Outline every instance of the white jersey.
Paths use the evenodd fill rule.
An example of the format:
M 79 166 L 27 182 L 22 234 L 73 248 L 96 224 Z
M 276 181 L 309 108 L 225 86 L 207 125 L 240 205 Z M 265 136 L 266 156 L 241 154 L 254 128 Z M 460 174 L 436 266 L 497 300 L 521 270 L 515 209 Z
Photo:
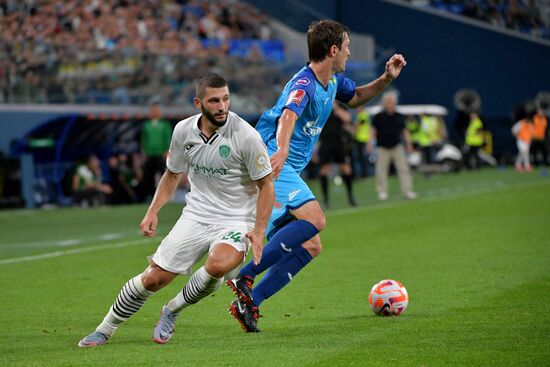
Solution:
M 197 126 L 202 114 L 197 114 L 179 122 L 175 127 L 166 164 L 170 171 L 176 173 L 188 172 L 191 189 L 186 198 L 187 205 L 182 212 L 182 217 L 209 224 L 232 225 L 246 223 L 254 226 L 256 215 L 256 205 L 258 189 L 254 181 L 266 177 L 272 171 L 266 147 L 255 129 L 233 112 L 229 112 L 226 124 L 218 129 L 209 137 L 205 136 Z

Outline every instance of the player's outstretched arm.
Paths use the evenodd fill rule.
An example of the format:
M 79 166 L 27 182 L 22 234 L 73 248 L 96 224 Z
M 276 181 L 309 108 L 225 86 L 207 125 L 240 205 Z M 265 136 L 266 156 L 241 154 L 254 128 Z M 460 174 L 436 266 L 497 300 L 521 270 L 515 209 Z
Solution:
M 355 94 L 347 104 L 349 107 L 356 108 L 366 103 L 379 94 L 395 79 L 398 77 L 406 63 L 406 61 L 401 54 L 395 54 L 387 61 L 384 73 L 378 78 L 370 83 L 356 88 L 355 90 Z
M 263 241 L 268 221 L 270 217 L 274 202 L 274 186 L 272 173 L 256 182 L 259 189 L 259 193 L 256 206 L 256 221 L 253 230 L 247 233 L 246 236 L 251 242 L 254 260 L 254 264 L 258 264 L 261 260 L 263 248 Z
M 173 195 L 177 188 L 182 175 L 181 173 L 176 174 L 167 169 L 160 180 L 151 203 L 140 225 L 140 228 L 144 236 L 151 237 L 155 235 L 158 222 L 158 213 L 160 210 Z
M 277 130 L 277 138 L 276 136 L 278 150 L 271 156 L 270 161 L 273 171 L 274 178 L 278 179 L 280 173 L 288 156 L 289 152 L 290 140 L 294 130 L 295 123 L 299 116 L 293 111 L 289 109 L 284 109 L 280 118 L 279 118 Z

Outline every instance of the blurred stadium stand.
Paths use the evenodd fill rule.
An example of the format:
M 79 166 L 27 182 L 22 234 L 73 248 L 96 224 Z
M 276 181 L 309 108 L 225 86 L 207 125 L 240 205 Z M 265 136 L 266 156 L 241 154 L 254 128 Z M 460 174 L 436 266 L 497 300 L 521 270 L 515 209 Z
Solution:
M 272 38 L 267 16 L 247 4 L 238 2 L 189 1 L 184 3 L 173 1 L 121 1 L 108 2 L 96 1 L 85 2 L 77 1 L 1 1 L 2 25 L 0 52 L 0 83 L 2 87 L 0 103 L 64 103 L 142 105 L 155 96 L 160 97 L 164 105 L 190 106 L 193 98 L 193 81 L 196 75 L 212 69 L 231 76 L 235 102 L 241 103 L 243 110 L 252 105 L 267 108 L 265 101 L 276 97 L 276 91 L 258 87 L 266 81 L 277 85 L 283 75 L 271 62 L 281 62 L 284 56 L 283 43 Z
M 444 1 L 305 0 L 301 1 L 280 0 L 275 7 L 269 0 L 223 1 L 193 0 L 147 1 L 127 0 L 109 1 L 0 1 L 0 91 L 0 155 L 5 157 L 0 166 L 0 197 L 5 197 L 6 190 L 19 176 L 11 174 L 17 165 L 22 173 L 34 171 L 35 182 L 46 182 L 43 200 L 59 201 L 63 196 L 60 187 L 64 171 L 85 152 L 94 153 L 103 159 L 118 151 L 135 152 L 141 125 L 152 100 L 160 100 L 171 123 L 196 112 L 192 104 L 194 78 L 205 71 L 216 71 L 229 78 L 232 94 L 232 109 L 254 122 L 262 111 L 272 106 L 286 80 L 308 59 L 304 34 L 310 22 L 322 18 L 333 18 L 346 24 L 352 31 L 351 56 L 346 74 L 358 82 L 368 82 L 382 71 L 387 58 L 394 52 L 404 53 L 408 61 L 407 69 L 393 85 L 401 92 L 401 102 L 408 104 L 436 104 L 444 106 L 450 113 L 446 122 L 451 133 L 457 111 L 453 104 L 454 93 L 466 87 L 480 93 L 482 115 L 494 138 L 495 154 L 505 154 L 514 144 L 509 132 L 514 108 L 522 101 L 531 99 L 550 85 L 546 62 L 550 59 L 550 41 L 544 38 L 544 32 L 492 25 L 484 18 L 467 17 L 462 2 Z M 536 1 L 542 22 L 548 22 L 549 5 L 544 1 Z M 514 1 L 496 1 L 506 13 Z M 28 196 L 33 187 L 8 191 Z M 482 9 L 491 1 L 470 1 Z M 102 136 L 109 136 L 100 144 L 94 144 Z
M 402 0 L 420 7 L 429 7 L 444 12 L 477 20 L 498 28 L 519 32 L 544 39 L 550 39 L 550 3 L 546 0 L 471 0 L 467 1 L 447 0 Z

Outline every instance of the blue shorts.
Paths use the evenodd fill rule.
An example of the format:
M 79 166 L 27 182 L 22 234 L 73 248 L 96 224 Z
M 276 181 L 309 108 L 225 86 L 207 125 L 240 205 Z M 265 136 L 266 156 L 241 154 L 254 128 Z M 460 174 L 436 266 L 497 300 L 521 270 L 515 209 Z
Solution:
M 274 181 L 275 197 L 275 201 L 266 232 L 268 240 L 284 225 L 293 219 L 289 211 L 299 208 L 310 201 L 317 200 L 305 182 L 295 170 L 289 165 L 285 163 L 278 179 Z

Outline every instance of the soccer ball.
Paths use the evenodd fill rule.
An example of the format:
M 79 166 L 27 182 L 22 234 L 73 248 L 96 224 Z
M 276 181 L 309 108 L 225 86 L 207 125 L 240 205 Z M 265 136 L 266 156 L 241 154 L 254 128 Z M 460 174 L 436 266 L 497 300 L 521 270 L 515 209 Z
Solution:
M 373 286 L 369 294 L 369 304 L 374 313 L 381 316 L 397 316 L 404 312 L 407 307 L 409 299 L 407 290 L 401 283 L 395 280 L 382 280 Z

